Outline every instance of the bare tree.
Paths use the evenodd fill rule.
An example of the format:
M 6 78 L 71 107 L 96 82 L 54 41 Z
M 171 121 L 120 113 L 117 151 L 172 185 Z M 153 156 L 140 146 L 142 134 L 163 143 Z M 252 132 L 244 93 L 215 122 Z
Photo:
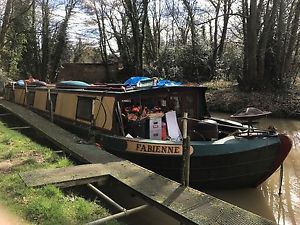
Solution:
M 125 10 L 125 12 L 129 19 L 131 27 L 133 43 L 134 55 L 135 70 L 135 74 L 139 74 L 142 71 L 143 67 L 143 50 L 145 31 L 145 25 L 147 20 L 148 12 L 148 5 L 149 1 L 147 0 L 135 1 L 137 0 L 124 0 L 123 2 Z
M 49 0 L 42 0 L 42 7 L 41 5 L 42 11 L 42 23 L 41 42 L 41 78 L 42 80 L 46 80 L 48 76 L 49 67 L 50 49 L 49 43 L 50 39 L 50 32 L 49 28 L 50 24 L 50 18 L 49 4 Z
M 5 40 L 5 36 L 7 31 L 9 27 L 10 22 L 12 13 L 12 7 L 13 9 L 12 3 L 13 5 L 13 0 L 7 0 L 6 5 L 2 22 L 0 33 L 0 50 L 1 50 L 4 44 Z
M 215 12 L 214 17 L 214 23 L 213 28 L 211 23 L 210 22 L 210 27 L 212 52 L 210 61 L 211 69 L 211 78 L 213 78 L 215 74 L 216 67 L 216 63 L 219 57 L 220 60 L 222 56 L 224 51 L 224 47 L 226 39 L 228 26 L 231 10 L 231 9 L 233 2 L 232 0 L 209 0 L 210 3 L 213 7 Z M 223 20 L 223 26 L 221 26 L 219 22 L 220 18 L 221 16 Z M 219 30 L 221 30 L 221 37 L 219 37 Z M 223 13 L 223 15 L 222 16 L 219 14 Z
M 282 63 L 283 63 L 282 74 L 286 74 L 290 72 L 291 70 L 291 65 L 293 54 L 294 51 L 296 46 L 297 40 L 299 38 L 299 34 L 298 32 L 299 28 L 300 14 L 300 0 L 298 0 L 295 6 L 294 11 L 294 16 L 293 20 L 291 24 L 291 29 L 288 44 L 288 46 L 285 53 L 286 53 Z
M 162 9 L 162 3 L 161 1 L 153 0 L 149 6 L 149 9 L 150 15 L 148 15 L 146 19 L 145 30 L 145 41 L 144 45 L 145 51 L 145 57 L 146 63 L 149 63 L 154 61 L 158 58 L 161 42 L 161 35 L 162 27 L 161 29 Z
M 68 1 L 65 7 L 65 16 L 61 24 L 60 25 L 56 35 L 55 40 L 53 51 L 51 56 L 51 60 L 50 64 L 51 68 L 51 71 L 49 75 L 49 80 L 52 82 L 56 81 L 59 69 L 60 69 L 61 61 L 66 45 L 67 29 L 69 20 L 72 14 L 74 8 L 78 2 L 77 0 L 68 0 Z
M 240 82 L 251 89 L 260 89 L 277 85 L 281 86 L 290 83 L 291 77 L 291 71 L 295 71 L 297 61 L 295 56 L 298 55 L 299 20 L 300 18 L 300 0 L 295 0 L 290 3 L 283 0 L 274 0 L 264 1 L 250 0 L 250 8 L 248 10 L 247 1 L 244 1 L 243 8 L 245 17 L 244 24 L 244 43 L 245 49 L 244 53 L 245 59 L 243 81 Z

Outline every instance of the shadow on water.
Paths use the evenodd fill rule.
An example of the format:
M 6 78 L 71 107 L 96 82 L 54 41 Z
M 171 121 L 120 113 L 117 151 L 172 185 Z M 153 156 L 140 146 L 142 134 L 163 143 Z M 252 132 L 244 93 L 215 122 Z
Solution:
M 286 133 L 293 141 L 293 148 L 284 162 L 284 174 L 282 190 L 282 194 L 278 195 L 280 183 L 280 170 L 276 171 L 271 177 L 260 186 L 255 189 L 221 190 L 204 190 L 209 194 L 259 215 L 271 220 L 279 224 L 290 225 L 295 225 L 300 224 L 300 120 L 266 118 L 259 120 L 258 127 L 265 128 L 271 125 L 275 126 L 280 133 Z M 229 114 L 218 113 L 214 113 L 215 117 L 229 118 Z

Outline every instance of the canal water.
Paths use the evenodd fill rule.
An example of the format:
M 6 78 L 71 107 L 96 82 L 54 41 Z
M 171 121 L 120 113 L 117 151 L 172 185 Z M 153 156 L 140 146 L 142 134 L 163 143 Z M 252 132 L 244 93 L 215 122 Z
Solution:
M 276 171 L 273 175 L 260 186 L 255 189 L 223 190 L 206 190 L 207 193 L 233 204 L 271 220 L 278 224 L 287 225 L 293 225 L 300 224 L 300 120 L 284 119 L 264 118 L 259 120 L 259 124 L 255 126 L 262 128 L 266 128 L 271 125 L 275 126 L 279 132 L 288 134 L 293 141 L 293 147 L 284 163 L 284 173 L 282 189 L 282 194 L 279 196 L 280 180 L 280 170 Z M 213 113 L 213 116 L 225 118 L 229 119 L 229 114 Z

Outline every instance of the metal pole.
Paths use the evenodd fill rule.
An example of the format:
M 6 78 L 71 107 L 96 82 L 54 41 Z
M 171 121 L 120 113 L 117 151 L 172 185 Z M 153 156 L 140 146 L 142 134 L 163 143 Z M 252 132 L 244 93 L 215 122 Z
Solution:
M 279 193 L 277 194 L 281 195 L 282 193 L 282 189 L 283 175 L 283 164 L 281 164 L 280 169 L 280 180 Z
M 190 138 L 187 134 L 187 129 L 188 113 L 184 113 L 183 120 L 183 138 L 182 147 L 183 151 L 182 170 L 182 185 L 186 187 L 189 186 L 190 167 Z
M 4 116 L 13 115 L 11 113 L 1 113 L 0 116 Z
M 23 127 L 14 127 L 8 128 L 12 130 L 26 129 L 30 129 L 33 128 L 29 126 L 25 126 Z
M 26 104 L 26 107 L 29 107 L 28 102 L 28 89 L 26 81 L 24 81 L 25 85 L 25 93 L 24 100 L 23 104 Z
M 122 211 L 126 211 L 126 209 L 125 208 L 121 206 L 112 199 L 106 195 L 94 186 L 91 184 L 87 184 L 87 186 L 95 192 L 104 199 L 117 208 Z
M 12 100 L 12 102 L 15 102 L 15 85 L 16 84 L 12 83 L 12 96 L 10 96 L 11 94 L 11 92 L 9 93 L 9 99 L 7 100 Z
M 51 99 L 51 95 L 50 88 L 48 88 L 47 92 L 48 98 L 49 107 L 50 115 L 50 119 L 52 123 L 54 121 L 53 116 L 53 104 Z
M 110 220 L 119 218 L 125 216 L 127 216 L 134 213 L 144 209 L 149 206 L 147 205 L 143 205 L 141 206 L 124 211 L 107 217 L 85 224 L 88 225 L 96 225 L 104 223 Z

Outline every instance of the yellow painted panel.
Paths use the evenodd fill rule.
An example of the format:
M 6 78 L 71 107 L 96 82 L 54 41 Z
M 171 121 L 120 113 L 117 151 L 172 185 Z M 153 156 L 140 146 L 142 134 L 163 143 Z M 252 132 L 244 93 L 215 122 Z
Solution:
M 37 109 L 45 111 L 46 110 L 47 98 L 47 92 L 45 91 L 36 91 L 35 94 L 34 103 L 33 107 Z
M 56 102 L 55 115 L 57 115 L 70 119 L 75 120 L 76 118 L 77 100 L 77 96 L 76 94 L 68 93 L 58 93 Z
M 15 89 L 14 93 L 15 95 L 15 103 L 21 104 L 25 104 L 25 89 Z
M 96 127 L 104 128 L 105 129 L 110 130 L 112 129 L 113 121 L 114 108 L 115 98 L 113 97 L 106 96 L 101 100 L 101 96 L 98 96 L 94 102 L 94 113 L 95 123 Z M 103 103 L 101 105 L 100 101 L 101 102 Z

